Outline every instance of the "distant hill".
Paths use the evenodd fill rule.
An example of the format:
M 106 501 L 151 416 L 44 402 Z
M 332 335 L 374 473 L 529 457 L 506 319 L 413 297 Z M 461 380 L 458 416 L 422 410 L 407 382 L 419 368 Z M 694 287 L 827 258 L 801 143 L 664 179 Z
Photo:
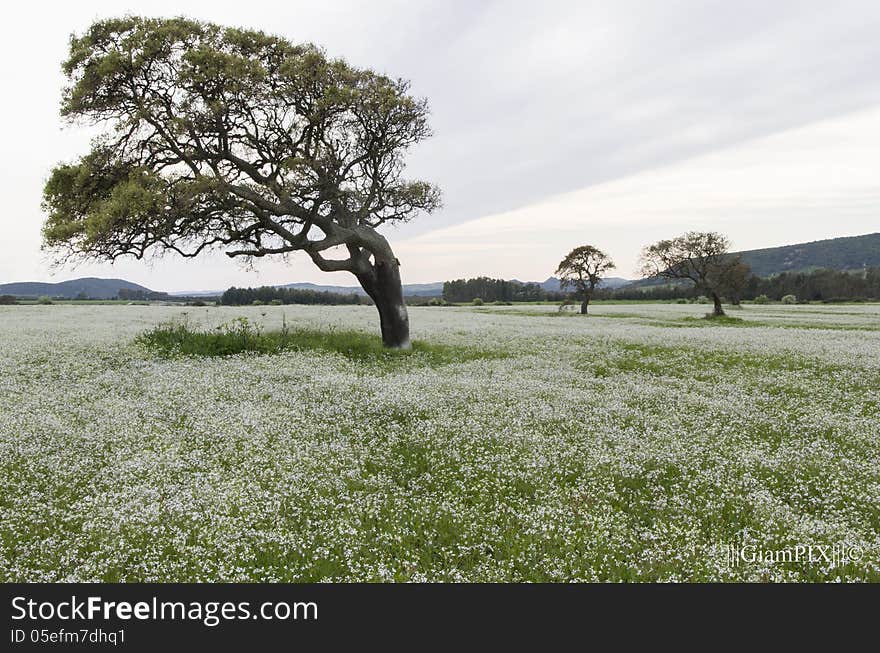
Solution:
M 154 293 L 151 290 L 140 285 L 120 279 L 80 278 L 56 283 L 30 282 L 21 282 L 5 284 L 0 284 L 0 295 L 11 295 L 19 297 L 38 297 L 43 296 L 67 298 L 86 297 L 94 299 L 115 299 L 121 289 L 146 293 Z
M 631 283 L 631 280 L 618 277 L 608 277 L 601 280 L 600 287 L 613 289 L 627 285 Z M 552 276 L 539 284 L 543 290 L 550 292 L 556 292 L 560 290 L 560 280 Z
M 858 236 L 835 238 L 770 248 L 766 248 L 736 252 L 748 264 L 755 275 L 761 277 L 769 277 L 785 272 L 804 272 L 821 268 L 843 271 L 853 271 L 868 267 L 880 267 L 880 232 Z M 649 278 L 635 281 L 628 285 L 634 288 L 676 284 L 667 279 L 659 278 Z
M 744 251 L 739 253 L 744 261 L 751 267 L 754 274 L 764 277 L 786 272 L 803 271 L 818 268 L 826 268 L 838 270 L 854 270 L 869 267 L 880 266 L 880 232 L 860 236 L 835 238 L 785 246 Z
M 836 238 L 777 247 L 737 252 L 757 276 L 766 277 L 785 272 L 805 271 L 818 268 L 841 270 L 856 270 L 866 267 L 880 267 L 880 232 L 860 236 Z M 154 295 L 159 294 L 143 286 L 120 279 L 81 278 L 57 283 L 25 282 L 0 284 L 0 295 L 13 295 L 19 297 L 35 297 L 44 296 L 69 298 L 84 297 L 99 299 L 114 299 L 123 290 Z M 294 283 L 277 286 L 281 288 L 305 289 L 345 294 L 366 295 L 359 286 L 334 286 L 309 283 Z M 403 289 L 406 296 L 438 297 L 442 295 L 443 281 L 423 284 L 404 284 Z M 631 284 L 635 287 L 663 284 L 669 281 L 656 279 L 633 281 L 617 277 L 608 277 L 603 282 L 603 288 L 617 288 Z M 541 282 L 535 282 L 548 292 L 559 291 L 559 280 L 553 276 Z M 171 293 L 176 296 L 220 295 L 223 291 L 192 291 L 186 293 Z

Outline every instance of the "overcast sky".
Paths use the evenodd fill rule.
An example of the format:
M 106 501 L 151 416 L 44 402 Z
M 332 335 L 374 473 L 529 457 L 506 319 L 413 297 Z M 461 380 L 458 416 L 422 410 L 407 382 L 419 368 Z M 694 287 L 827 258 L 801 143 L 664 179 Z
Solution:
M 639 250 L 646 243 L 690 229 L 722 230 L 742 249 L 880 231 L 880 2 L 695 1 L 514 2 L 324 1 L 279 3 L 124 1 L 17 4 L 5 7 L 0 36 L 2 78 L 6 89 L 0 109 L 4 138 L 2 211 L 0 215 L 0 283 L 27 280 L 58 281 L 79 276 L 122 277 L 158 290 L 192 290 L 301 281 L 352 284 L 354 277 L 321 273 L 303 257 L 288 263 L 263 261 L 250 271 L 221 255 L 190 261 L 131 262 L 52 269 L 40 248 L 41 190 L 51 166 L 87 150 L 88 133 L 61 126 L 58 107 L 68 35 L 85 29 L 94 19 L 129 13 L 162 16 L 180 15 L 274 32 L 296 41 L 312 41 L 355 64 L 413 80 L 413 92 L 429 98 L 435 135 L 412 154 L 409 174 L 441 185 L 446 206 L 438 213 L 387 231 L 402 263 L 404 282 L 427 282 L 481 274 L 542 281 L 571 247 L 588 243 L 604 249 L 618 261 L 618 276 L 633 276 Z

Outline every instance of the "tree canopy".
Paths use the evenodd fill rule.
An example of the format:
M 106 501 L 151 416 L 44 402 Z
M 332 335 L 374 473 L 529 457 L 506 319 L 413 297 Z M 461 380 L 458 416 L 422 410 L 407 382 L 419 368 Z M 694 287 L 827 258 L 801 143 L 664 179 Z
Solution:
M 587 314 L 589 303 L 596 288 L 606 272 L 616 267 L 611 258 L 602 251 L 591 245 L 585 245 L 573 249 L 559 264 L 555 274 L 559 277 L 562 288 L 572 288 L 582 301 L 581 308 L 581 314 Z
M 714 306 L 714 314 L 718 316 L 724 315 L 720 295 L 726 289 L 739 288 L 748 277 L 748 267 L 743 265 L 738 255 L 729 254 L 730 242 L 724 235 L 716 232 L 692 232 L 672 239 L 662 240 L 643 249 L 641 259 L 643 277 L 660 277 L 689 280 L 712 297 Z
M 105 127 L 87 154 L 75 162 L 55 167 L 44 190 L 44 242 L 61 256 L 74 255 L 108 260 L 170 250 L 191 258 L 208 248 L 223 247 L 229 256 L 256 257 L 302 251 L 323 271 L 351 271 L 376 301 L 385 335 L 387 326 L 403 346 L 408 340 L 405 306 L 401 314 L 399 264 L 388 243 L 376 228 L 386 223 L 404 221 L 440 205 L 440 192 L 433 184 L 404 178 L 404 153 L 430 135 L 427 101 L 409 95 L 409 82 L 349 66 L 313 45 L 295 45 L 278 36 L 191 20 L 129 17 L 96 22 L 84 34 L 72 37 L 63 70 L 68 80 L 62 99 L 61 115 L 72 121 L 84 120 Z

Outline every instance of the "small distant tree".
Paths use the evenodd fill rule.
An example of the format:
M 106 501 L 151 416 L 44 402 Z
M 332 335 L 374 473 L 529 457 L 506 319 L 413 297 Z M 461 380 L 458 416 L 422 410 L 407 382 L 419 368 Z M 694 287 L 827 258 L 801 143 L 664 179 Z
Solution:
M 576 296 L 581 300 L 581 314 L 587 315 L 589 303 L 597 286 L 606 272 L 616 267 L 611 258 L 600 250 L 590 245 L 585 245 L 573 249 L 559 264 L 555 274 L 560 280 L 561 288 L 571 288 Z
M 714 232 L 688 232 L 683 235 L 672 239 L 662 240 L 643 249 L 641 259 L 642 265 L 641 272 L 644 277 L 655 277 L 690 280 L 699 289 L 711 297 L 714 307 L 713 316 L 725 316 L 721 301 L 721 295 L 735 277 L 742 273 L 740 256 L 729 254 L 730 242 L 724 235 Z

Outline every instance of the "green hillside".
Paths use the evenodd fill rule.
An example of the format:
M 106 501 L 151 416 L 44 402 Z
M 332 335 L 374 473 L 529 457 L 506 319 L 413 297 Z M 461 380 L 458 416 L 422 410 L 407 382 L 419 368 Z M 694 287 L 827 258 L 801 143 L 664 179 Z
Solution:
M 27 282 L 0 284 L 0 295 L 11 295 L 21 297 L 36 297 L 40 296 L 59 297 L 72 299 L 79 296 L 97 299 L 109 299 L 116 298 L 121 289 L 151 293 L 149 289 L 134 283 L 119 279 L 81 278 L 57 283 Z
M 752 250 L 740 252 L 742 258 L 751 268 L 754 274 L 764 277 L 786 272 L 801 271 L 818 268 L 825 268 L 837 270 L 852 270 L 861 269 L 866 266 L 871 267 L 880 266 L 880 232 L 861 236 L 843 237 L 778 247 Z

